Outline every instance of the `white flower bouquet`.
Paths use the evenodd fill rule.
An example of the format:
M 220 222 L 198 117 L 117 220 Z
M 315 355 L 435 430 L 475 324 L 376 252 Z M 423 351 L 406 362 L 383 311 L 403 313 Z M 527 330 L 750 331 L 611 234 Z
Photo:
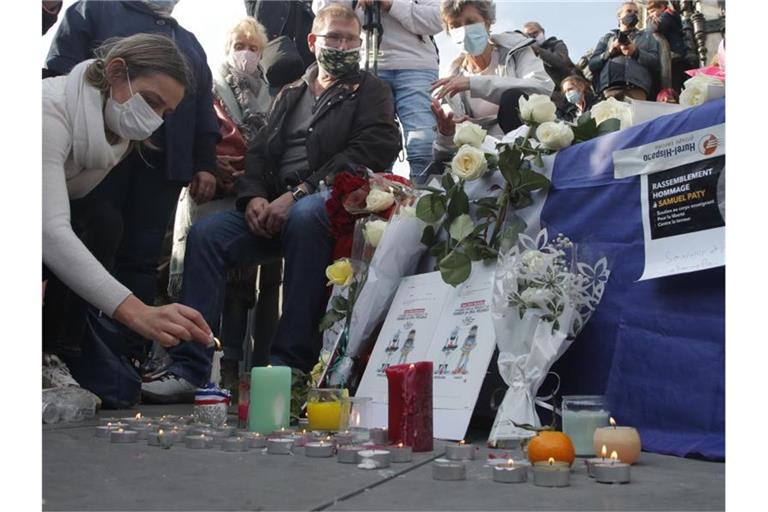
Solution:
M 549 241 L 547 230 L 543 228 L 534 239 L 521 233 L 516 244 L 510 251 L 500 254 L 496 271 L 492 307 L 497 345 L 499 350 L 498 365 L 501 377 L 509 387 L 499 408 L 489 438 L 490 445 L 511 444 L 532 436 L 534 432 L 515 426 L 526 424 L 537 427 L 541 424 L 535 409 L 537 393 L 553 364 L 561 357 L 584 326 L 601 300 L 610 273 L 605 256 L 601 258 L 593 265 L 576 261 L 574 244 L 561 234 Z

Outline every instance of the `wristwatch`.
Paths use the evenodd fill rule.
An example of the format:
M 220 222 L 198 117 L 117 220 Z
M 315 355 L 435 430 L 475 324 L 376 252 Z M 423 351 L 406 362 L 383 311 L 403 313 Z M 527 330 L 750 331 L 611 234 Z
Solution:
M 308 195 L 309 195 L 308 192 L 299 186 L 295 186 L 290 189 L 291 194 L 295 202 L 299 201 L 299 200 Z

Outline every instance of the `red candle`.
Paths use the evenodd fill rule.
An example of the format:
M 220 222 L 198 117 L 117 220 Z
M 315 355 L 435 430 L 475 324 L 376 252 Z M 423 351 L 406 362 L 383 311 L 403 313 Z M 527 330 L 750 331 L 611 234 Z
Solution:
M 387 368 L 389 412 L 388 423 L 390 442 L 394 444 L 402 443 L 406 446 L 411 446 L 414 452 L 433 451 L 433 396 L 432 385 L 433 365 L 431 361 L 426 361 L 409 364 L 394 365 Z

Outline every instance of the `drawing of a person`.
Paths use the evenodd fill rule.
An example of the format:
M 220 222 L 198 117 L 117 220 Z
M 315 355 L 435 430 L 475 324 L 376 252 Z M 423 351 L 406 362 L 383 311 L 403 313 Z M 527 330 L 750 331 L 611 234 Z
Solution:
M 453 370 L 452 374 L 467 374 L 467 369 L 466 369 L 471 351 L 477 346 L 477 333 L 478 327 L 477 325 L 473 325 L 462 345 L 461 350 L 461 356 L 455 369 Z
M 451 354 L 458 346 L 457 340 L 458 338 L 459 327 L 457 325 L 452 331 L 441 350 L 444 355 L 444 359 L 443 364 L 438 365 L 437 375 L 444 375 L 447 371 L 447 361 Z
M 401 352 L 398 364 L 403 364 L 407 362 L 407 358 L 409 353 L 413 350 L 415 342 L 415 329 L 410 330 L 406 339 L 401 349 L 400 348 Z

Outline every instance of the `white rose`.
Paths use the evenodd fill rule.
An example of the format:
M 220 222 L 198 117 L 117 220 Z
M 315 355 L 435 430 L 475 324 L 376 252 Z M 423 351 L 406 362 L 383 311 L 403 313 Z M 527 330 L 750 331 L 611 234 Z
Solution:
M 363 229 L 363 233 L 365 241 L 374 248 L 378 246 L 387 227 L 387 222 L 382 220 L 374 220 L 366 222 L 366 223 Z
M 451 171 L 454 176 L 470 181 L 478 178 L 484 174 L 487 170 L 487 163 L 484 152 L 481 150 L 469 145 L 463 145 L 454 157 L 451 163 Z
M 523 264 L 528 272 L 536 274 L 542 274 L 545 270 L 547 266 L 551 264 L 554 257 L 552 254 L 546 253 L 536 250 L 529 250 L 524 252 L 521 258 Z
M 682 106 L 690 107 L 700 105 L 707 101 L 710 87 L 723 87 L 723 82 L 716 78 L 704 74 L 700 74 L 687 80 L 683 85 L 684 89 L 680 95 L 679 101 Z
M 366 198 L 366 209 L 372 212 L 381 212 L 386 210 L 394 204 L 395 199 L 392 192 L 373 188 L 375 189 L 370 190 Z
M 617 101 L 615 98 L 611 97 L 606 100 L 598 103 L 591 108 L 591 115 L 598 125 L 607 119 L 614 118 L 620 120 L 620 128 L 624 129 L 632 126 L 632 121 L 630 105 L 621 101 Z
M 570 146 L 574 138 L 573 130 L 566 124 L 558 122 L 544 122 L 536 129 L 536 137 L 544 147 L 553 150 L 558 150 Z
M 401 207 L 398 213 L 401 218 L 415 218 L 416 216 L 416 210 L 415 206 L 405 206 Z
M 520 119 L 526 122 L 542 123 L 555 120 L 556 105 L 551 100 L 549 96 L 538 94 L 531 94 L 527 100 L 521 95 L 519 101 Z
M 536 308 L 547 312 L 550 308 L 547 304 L 553 302 L 555 295 L 552 290 L 540 288 L 529 288 L 520 293 L 520 298 L 525 302 L 527 307 L 532 308 Z
M 469 121 L 465 121 L 457 125 L 453 141 L 459 147 L 465 144 L 478 148 L 481 146 L 488 132 L 478 125 Z

